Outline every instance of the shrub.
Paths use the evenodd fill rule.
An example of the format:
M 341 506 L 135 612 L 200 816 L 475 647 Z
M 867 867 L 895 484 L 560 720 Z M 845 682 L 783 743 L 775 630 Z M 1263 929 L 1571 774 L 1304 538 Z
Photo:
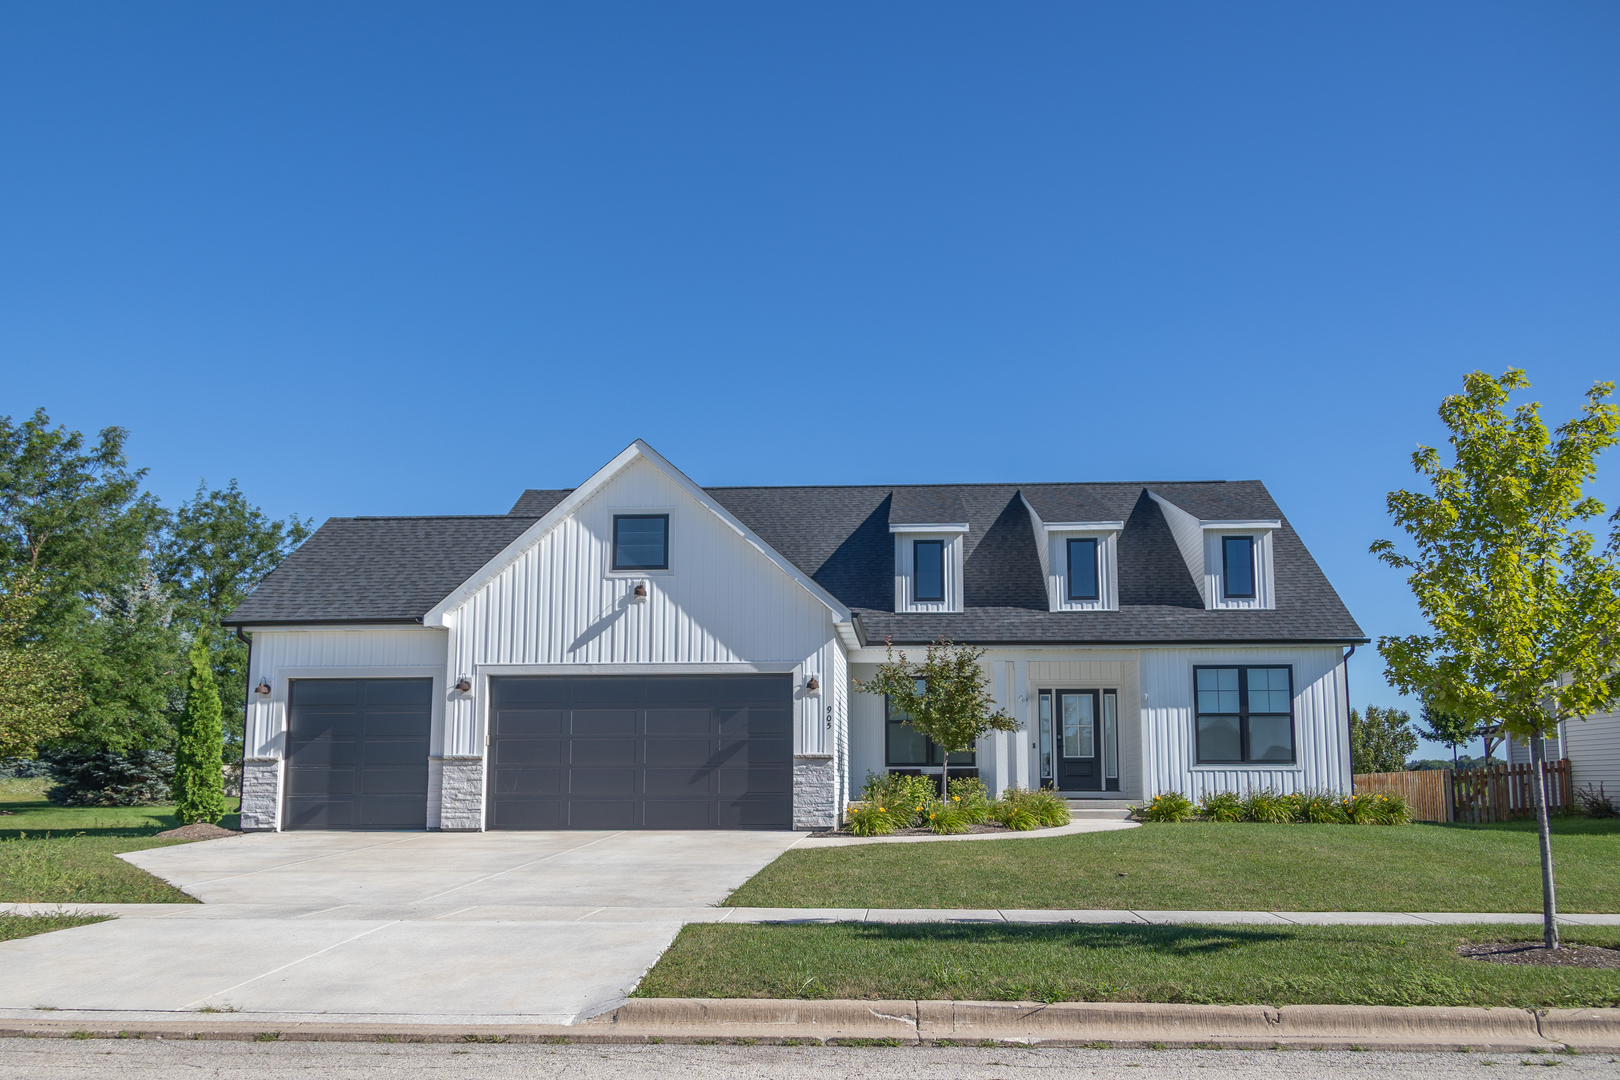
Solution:
M 1268 790 L 1252 791 L 1242 800 L 1242 809 L 1243 819 L 1250 822 L 1276 824 L 1287 823 L 1293 820 L 1293 807 L 1286 798 Z
M 1620 808 L 1616 807 L 1612 797 L 1607 796 L 1601 783 L 1594 784 L 1590 783 L 1575 791 L 1575 799 L 1581 813 L 1587 818 L 1612 818 L 1620 815 Z
M 164 752 L 148 750 L 117 751 L 60 749 L 43 754 L 56 784 L 45 793 L 50 802 L 65 806 L 128 806 L 163 803 L 169 799 L 174 765 L 173 755 Z
M 1026 792 L 1019 789 L 1008 789 L 1003 798 L 992 803 L 987 808 L 988 818 L 1013 831 L 1029 831 L 1043 827 L 1041 821 L 1032 808 Z
M 922 807 L 938 799 L 938 784 L 932 777 L 895 774 L 869 774 L 863 787 L 863 800 L 868 803 L 883 806 L 898 828 L 914 827 L 921 824 Z
M 922 811 L 923 826 L 938 834 L 947 835 L 965 832 L 970 824 L 965 813 L 952 801 L 936 801 L 926 804 Z
M 1341 799 L 1341 807 L 1346 820 L 1352 824 L 1370 825 L 1381 824 L 1380 818 L 1383 796 L 1372 792 L 1358 792 Z
M 1186 796 L 1176 792 L 1167 792 L 1154 797 L 1143 810 L 1143 818 L 1149 822 L 1173 823 L 1186 821 L 1194 816 L 1194 805 Z
M 845 819 L 851 833 L 861 837 L 888 835 L 896 831 L 896 824 L 886 807 L 876 803 L 851 803 L 846 810 Z
M 982 780 L 970 777 L 949 780 L 949 801 L 953 802 L 966 817 L 970 824 L 980 824 L 989 818 L 989 794 Z
M 1044 828 L 1059 827 L 1070 823 L 1071 817 L 1067 802 L 1054 791 L 1048 788 L 1041 788 L 1029 793 L 1027 798 L 1029 806 Z
M 1375 812 L 1376 824 L 1392 826 L 1407 825 L 1413 821 L 1412 809 L 1406 799 L 1399 795 L 1387 794 L 1378 796 L 1378 804 Z
M 1238 822 L 1243 820 L 1243 799 L 1235 793 L 1229 792 L 1206 793 L 1199 799 L 1198 812 L 1200 816 L 1216 822 Z
M 1347 819 L 1339 796 L 1335 793 L 1315 791 L 1303 793 L 1289 797 L 1294 809 L 1294 820 L 1303 823 L 1323 824 L 1332 823 L 1345 823 Z

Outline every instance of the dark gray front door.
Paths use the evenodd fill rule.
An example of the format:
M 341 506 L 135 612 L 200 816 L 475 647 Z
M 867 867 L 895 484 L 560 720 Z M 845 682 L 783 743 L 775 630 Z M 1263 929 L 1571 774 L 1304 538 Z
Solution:
M 1099 763 L 1101 736 L 1099 693 L 1094 690 L 1057 690 L 1056 695 L 1056 731 L 1058 758 L 1057 789 L 1081 791 L 1103 789 L 1102 770 Z
M 374 679 L 370 680 L 302 679 L 290 683 L 283 829 L 425 829 L 432 686 L 430 679 Z
M 487 824 L 490 829 L 607 829 L 790 828 L 792 821 L 792 683 L 789 675 L 738 675 L 734 676 L 560 677 L 507 677 L 491 679 L 490 777 Z

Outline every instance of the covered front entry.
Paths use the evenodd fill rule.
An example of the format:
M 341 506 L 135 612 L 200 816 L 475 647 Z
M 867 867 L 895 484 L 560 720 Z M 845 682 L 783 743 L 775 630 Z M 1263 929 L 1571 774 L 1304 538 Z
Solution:
M 1080 689 L 1040 690 L 1038 703 L 1043 779 L 1061 791 L 1119 791 L 1117 697 L 1114 690 Z
M 792 677 L 784 673 L 713 676 L 519 676 L 491 678 L 490 780 L 486 826 L 491 829 L 663 829 L 725 828 L 786 829 L 792 825 Z
M 297 679 L 289 684 L 289 699 L 283 829 L 425 829 L 432 691 L 431 679 Z

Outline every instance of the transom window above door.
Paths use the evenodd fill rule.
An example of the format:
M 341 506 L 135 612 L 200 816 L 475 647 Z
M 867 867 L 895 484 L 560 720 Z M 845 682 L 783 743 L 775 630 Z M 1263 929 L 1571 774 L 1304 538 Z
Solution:
M 613 571 L 669 570 L 668 514 L 620 514 L 613 517 L 612 566 Z

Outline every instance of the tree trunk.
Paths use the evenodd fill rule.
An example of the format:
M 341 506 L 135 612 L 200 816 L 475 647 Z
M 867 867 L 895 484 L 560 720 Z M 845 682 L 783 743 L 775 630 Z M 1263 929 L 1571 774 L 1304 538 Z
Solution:
M 1544 918 L 1544 941 L 1547 948 L 1558 949 L 1560 945 L 1558 932 L 1554 874 L 1550 841 L 1550 827 L 1547 803 L 1545 772 L 1545 741 L 1538 733 L 1529 740 L 1533 765 L 1533 792 L 1537 817 L 1542 875 Z
M 940 797 L 942 804 L 948 802 L 948 764 L 949 752 L 942 747 L 942 764 L 941 793 Z

